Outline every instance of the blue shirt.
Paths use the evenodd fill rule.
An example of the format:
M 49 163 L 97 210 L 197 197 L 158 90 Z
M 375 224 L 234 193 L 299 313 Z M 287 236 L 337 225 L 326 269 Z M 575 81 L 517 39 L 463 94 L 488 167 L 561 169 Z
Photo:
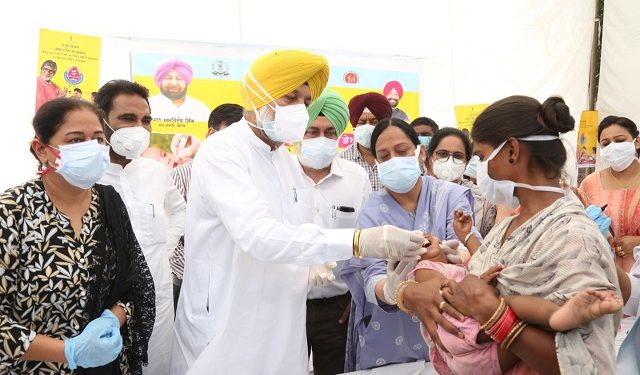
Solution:
M 389 364 L 413 362 L 419 360 L 428 359 L 427 346 L 420 331 L 419 320 L 400 311 L 394 306 L 387 305 L 375 297 L 375 284 L 386 276 L 387 268 L 387 261 L 369 258 L 360 259 L 352 258 L 343 267 L 342 274 L 352 294 L 352 314 L 350 324 L 346 370 L 350 371 L 378 367 Z M 364 206 L 358 219 L 358 228 L 367 228 L 389 224 L 408 230 L 420 230 L 434 235 L 442 239 L 457 239 L 453 229 L 453 211 L 457 209 L 473 214 L 473 199 L 470 189 L 446 181 L 438 180 L 430 176 L 422 176 L 423 184 L 415 215 L 404 210 L 393 197 L 384 190 L 374 193 Z M 481 238 L 474 226 L 473 232 L 477 237 Z

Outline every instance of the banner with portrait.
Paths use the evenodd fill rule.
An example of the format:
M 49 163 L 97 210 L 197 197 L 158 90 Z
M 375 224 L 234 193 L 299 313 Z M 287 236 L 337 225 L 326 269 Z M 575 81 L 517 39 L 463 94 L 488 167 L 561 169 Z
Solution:
M 175 166 L 192 160 L 201 142 L 205 137 L 208 129 L 207 123 L 210 112 L 218 106 L 227 103 L 241 104 L 242 78 L 252 62 L 240 48 L 234 48 L 223 55 L 215 56 L 172 54 L 137 51 L 131 52 L 132 79 L 148 88 L 150 92 L 150 105 L 153 119 L 151 145 L 145 156 L 156 158 L 164 163 Z M 400 71 L 332 65 L 328 86 L 338 92 L 347 103 L 353 96 L 372 91 L 387 95 L 399 109 L 405 113 L 409 120 L 419 115 L 419 77 L 417 72 Z M 353 143 L 352 127 L 349 125 L 339 141 L 339 146 L 344 149 Z M 287 145 L 291 151 L 294 145 Z
M 36 98 L 36 110 L 47 101 L 64 96 L 87 100 L 92 100 L 91 93 L 98 90 L 100 66 L 101 38 L 73 33 L 56 31 L 44 29 L 40 29 L 37 75 Z

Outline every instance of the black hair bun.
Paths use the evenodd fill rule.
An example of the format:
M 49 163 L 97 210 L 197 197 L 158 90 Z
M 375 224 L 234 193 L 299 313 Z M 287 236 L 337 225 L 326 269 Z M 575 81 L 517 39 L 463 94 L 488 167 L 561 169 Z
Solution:
M 543 126 L 554 132 L 563 133 L 567 133 L 575 128 L 575 119 L 571 116 L 569 108 L 561 97 L 553 96 L 545 100 L 542 106 L 540 113 Z

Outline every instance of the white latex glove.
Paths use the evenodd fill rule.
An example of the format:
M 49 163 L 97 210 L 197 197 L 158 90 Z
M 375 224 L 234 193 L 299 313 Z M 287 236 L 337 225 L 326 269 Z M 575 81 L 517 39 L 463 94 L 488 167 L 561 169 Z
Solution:
M 398 260 L 418 260 L 421 254 L 426 253 L 427 249 L 422 247 L 425 240 L 423 234 L 419 232 L 408 231 L 391 225 L 384 225 L 384 226 L 362 229 L 360 234 L 359 247 L 361 256 L 383 259 Z
M 460 242 L 456 239 L 451 240 L 447 240 L 443 241 L 440 245 L 441 250 L 445 255 L 450 264 L 459 264 L 463 263 L 462 255 L 460 249 L 459 250 Z
M 387 278 L 383 290 L 384 298 L 387 302 L 387 303 L 392 305 L 396 304 L 395 295 L 397 290 L 401 283 L 407 279 L 407 276 L 417 263 L 417 260 L 412 260 L 408 261 L 402 261 L 398 262 L 392 261 L 388 261 L 387 268 Z
M 311 266 L 309 272 L 309 288 L 315 287 L 326 286 L 335 280 L 335 276 L 332 271 L 333 269 L 337 267 L 337 263 L 331 261 L 321 265 Z

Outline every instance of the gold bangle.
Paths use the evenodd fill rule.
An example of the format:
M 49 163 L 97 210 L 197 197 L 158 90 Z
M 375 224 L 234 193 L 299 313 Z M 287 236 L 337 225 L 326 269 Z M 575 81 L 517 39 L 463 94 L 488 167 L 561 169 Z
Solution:
M 488 330 L 493 327 L 502 315 L 506 309 L 506 303 L 504 299 L 505 298 L 500 298 L 500 303 L 498 307 L 490 319 L 481 326 L 480 329 L 486 332 Z
M 515 333 L 524 323 L 524 322 L 520 320 L 515 324 L 512 326 L 509 332 L 501 344 L 501 348 L 506 348 L 506 344 L 510 341 Z
M 356 229 L 354 233 L 353 240 L 353 255 L 358 258 L 362 258 L 360 251 L 359 244 L 359 242 L 361 231 L 360 229 Z
M 524 330 L 527 326 L 527 323 L 524 323 L 523 325 L 518 328 L 517 332 L 515 332 L 511 338 L 506 344 L 504 347 L 505 349 L 509 349 L 511 346 L 519 336 Z
M 404 312 L 410 315 L 414 314 L 404 305 L 403 300 L 403 293 L 405 288 L 410 284 L 417 284 L 417 282 L 413 280 L 410 280 L 402 282 L 396 291 L 395 300 L 396 298 L 396 303 L 399 309 Z

